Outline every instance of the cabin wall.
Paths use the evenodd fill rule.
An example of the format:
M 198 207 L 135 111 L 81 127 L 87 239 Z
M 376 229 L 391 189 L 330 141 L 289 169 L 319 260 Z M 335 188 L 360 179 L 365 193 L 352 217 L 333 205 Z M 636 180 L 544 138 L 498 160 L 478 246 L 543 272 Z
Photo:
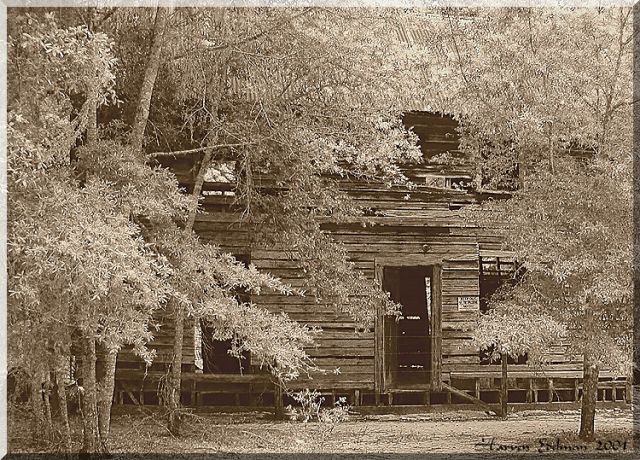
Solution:
M 375 279 L 376 260 L 390 260 L 425 256 L 442 262 L 442 364 L 443 380 L 489 376 L 499 378 L 500 366 L 480 364 L 479 350 L 471 345 L 472 330 L 479 311 L 459 311 L 458 298 L 479 298 L 479 258 L 481 253 L 499 253 L 500 241 L 492 231 L 470 226 L 462 217 L 460 208 L 475 201 L 474 196 L 465 191 L 447 190 L 419 187 L 415 190 L 374 188 L 371 184 L 355 184 L 349 181 L 342 186 L 355 200 L 378 212 L 375 217 L 360 217 L 338 224 L 328 219 L 322 223 L 322 229 L 347 248 L 350 261 L 369 279 Z M 317 340 L 317 347 L 306 351 L 325 372 L 312 375 L 312 379 L 303 379 L 290 383 L 290 388 L 311 388 L 341 390 L 373 390 L 375 386 L 375 331 L 359 331 L 351 318 L 336 311 L 334 307 L 317 301 L 312 293 L 305 296 L 284 296 L 274 292 L 264 292 L 251 298 L 253 302 L 275 313 L 285 312 L 293 319 L 324 330 Z M 283 248 L 252 248 L 250 233 L 233 213 L 219 211 L 225 204 L 219 196 L 205 198 L 205 213 L 198 216 L 194 227 L 203 240 L 220 244 L 224 250 L 237 254 L 250 254 L 252 262 L 258 269 L 269 272 L 291 286 L 306 289 L 306 280 L 299 261 L 292 259 Z M 579 357 L 569 357 L 560 344 L 554 351 L 550 365 L 536 372 L 525 365 L 510 366 L 520 376 L 536 377 L 544 372 L 559 372 L 575 378 L 582 370 Z
M 500 379 L 500 364 L 481 364 L 479 350 L 471 344 L 473 328 L 479 313 L 480 279 L 480 257 L 501 255 L 501 242 L 495 229 L 472 226 L 463 217 L 464 208 L 484 198 L 462 186 L 460 180 L 471 180 L 474 170 L 468 165 L 425 164 L 405 168 L 405 173 L 417 185 L 413 189 L 354 180 L 340 182 L 340 188 L 366 210 L 366 215 L 336 222 L 329 218 L 321 220 L 321 228 L 335 240 L 345 246 L 350 262 L 368 278 L 373 280 L 380 265 L 391 261 L 425 258 L 436 261 L 441 267 L 441 361 L 442 381 L 457 385 L 470 385 L 467 390 L 479 397 L 483 389 L 496 388 L 494 379 Z M 203 241 L 214 243 L 231 254 L 248 256 L 257 268 L 278 277 L 286 284 L 309 291 L 305 296 L 286 296 L 267 291 L 251 297 L 252 302 L 274 313 L 284 312 L 292 319 L 308 325 L 322 328 L 316 347 L 306 350 L 323 371 L 289 383 L 289 390 L 312 388 L 337 392 L 345 391 L 372 392 L 376 389 L 376 331 L 360 331 L 353 320 L 330 305 L 317 301 L 307 283 L 301 264 L 281 247 L 261 248 L 252 241 L 252 231 L 233 210 L 234 197 L 228 184 L 205 183 L 203 190 L 217 190 L 216 194 L 204 195 L 203 212 L 197 215 L 194 229 Z M 414 126 L 427 159 L 448 151 L 459 157 L 456 123 L 448 118 L 422 114 L 408 114 L 404 120 L 407 126 Z M 536 379 L 578 379 L 583 375 L 580 357 L 570 357 L 559 343 L 550 357 L 550 364 L 538 370 L 524 365 L 510 365 L 510 375 L 515 379 L 529 379 L 529 386 Z M 153 369 L 166 369 L 171 357 L 173 341 L 172 319 L 159 317 L 162 324 L 151 347 L 159 351 Z M 188 189 L 193 182 L 197 168 L 192 159 L 176 158 L 167 165 L 175 171 L 179 181 Z M 184 364 L 193 371 L 194 357 L 193 324 L 185 329 Z M 124 353 L 118 363 L 125 366 L 136 359 Z

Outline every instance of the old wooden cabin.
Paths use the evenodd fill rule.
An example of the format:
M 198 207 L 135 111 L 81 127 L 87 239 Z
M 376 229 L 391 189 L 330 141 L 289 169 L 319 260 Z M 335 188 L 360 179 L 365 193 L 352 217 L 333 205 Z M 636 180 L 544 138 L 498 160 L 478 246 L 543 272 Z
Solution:
M 464 407 L 480 402 L 499 403 L 501 364 L 488 361 L 482 351 L 470 345 L 473 322 L 486 308 L 486 300 L 499 284 L 512 277 L 515 263 L 511 254 L 501 250 L 501 243 L 490 230 L 467 225 L 460 216 L 461 208 L 490 196 L 476 192 L 467 186 L 472 177 L 472 165 L 434 165 L 427 162 L 404 170 L 417 186 L 413 189 L 387 188 L 375 183 L 344 181 L 341 186 L 359 203 L 370 210 L 366 219 L 375 224 L 363 226 L 359 218 L 339 225 L 327 218 L 322 228 L 347 248 L 351 261 L 368 277 L 378 279 L 395 300 L 403 305 L 403 317 L 398 321 L 380 315 L 372 332 L 357 331 L 354 321 L 309 296 L 284 296 L 265 293 L 250 300 L 274 312 L 284 312 L 299 322 L 323 328 L 316 347 L 307 351 L 326 372 L 288 383 L 288 390 L 316 389 L 325 395 L 328 405 L 344 396 L 352 406 L 393 408 L 389 406 Z M 182 402 L 187 406 L 233 407 L 272 407 L 281 401 L 288 405 L 290 398 L 248 359 L 242 364 L 227 354 L 228 342 L 212 343 L 198 324 L 192 324 L 185 336 Z M 247 228 L 240 223 L 240 216 L 230 210 L 232 183 L 208 181 L 204 185 L 204 212 L 198 216 L 195 229 L 202 239 L 221 245 L 223 249 L 294 286 L 304 286 L 304 276 L 297 262 L 281 251 L 251 246 Z M 560 343 L 544 368 L 531 368 L 524 359 L 508 362 L 508 402 L 515 407 L 575 405 L 581 394 L 582 364 L 579 357 L 569 356 Z M 159 353 L 151 369 L 146 370 L 141 360 L 126 352 L 118 358 L 116 404 L 158 404 L 158 382 L 167 370 L 172 344 L 171 321 L 165 321 L 152 346 Z M 418 135 L 425 158 L 447 151 L 458 153 L 457 123 L 451 117 L 425 112 L 408 112 L 403 122 Z M 622 377 L 602 371 L 598 398 L 601 403 L 614 404 L 629 401 L 628 383 Z M 194 181 L 193 156 L 175 158 L 167 162 L 185 187 Z

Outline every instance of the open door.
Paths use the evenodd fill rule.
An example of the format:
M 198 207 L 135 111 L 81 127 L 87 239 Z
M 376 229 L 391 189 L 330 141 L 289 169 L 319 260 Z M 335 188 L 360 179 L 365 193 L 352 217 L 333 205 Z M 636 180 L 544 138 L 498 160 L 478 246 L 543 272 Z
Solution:
M 440 273 L 439 266 L 386 266 L 381 268 L 382 285 L 394 301 L 402 304 L 402 313 L 400 317 L 386 315 L 378 319 L 379 326 L 377 334 L 379 341 L 377 353 L 382 355 L 378 361 L 381 368 L 377 376 L 381 381 L 378 386 L 381 390 L 411 388 L 430 388 L 440 377 L 440 351 Z

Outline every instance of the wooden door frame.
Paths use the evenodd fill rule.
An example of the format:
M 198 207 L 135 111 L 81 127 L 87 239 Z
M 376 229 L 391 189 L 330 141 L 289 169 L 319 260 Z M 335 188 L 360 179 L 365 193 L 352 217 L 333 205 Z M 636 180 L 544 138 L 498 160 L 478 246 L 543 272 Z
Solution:
M 405 255 L 394 257 L 375 257 L 374 262 L 374 271 L 376 280 L 382 289 L 384 278 L 384 267 L 405 267 L 418 266 L 433 267 L 431 290 L 432 294 L 431 317 L 431 354 L 432 354 L 430 387 L 437 390 L 441 389 L 442 377 L 441 373 L 442 361 L 442 269 L 443 261 L 441 257 L 426 254 L 424 255 Z M 377 394 L 383 393 L 389 388 L 385 378 L 384 327 L 384 311 L 380 308 L 377 312 L 375 322 L 374 365 L 374 387 Z

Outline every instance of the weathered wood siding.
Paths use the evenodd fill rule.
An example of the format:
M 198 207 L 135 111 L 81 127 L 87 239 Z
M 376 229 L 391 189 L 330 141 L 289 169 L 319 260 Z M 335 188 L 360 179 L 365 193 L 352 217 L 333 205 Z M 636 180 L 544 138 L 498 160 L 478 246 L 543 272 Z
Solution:
M 479 350 L 471 345 L 471 330 L 479 313 L 474 311 L 458 311 L 458 297 L 478 297 L 480 293 L 479 278 L 479 256 L 482 251 L 498 251 L 501 245 L 494 231 L 471 226 L 462 219 L 461 208 L 477 202 L 479 197 L 474 192 L 433 185 L 434 183 L 449 184 L 446 179 L 471 178 L 473 174 L 470 165 L 436 165 L 427 163 L 406 169 L 406 174 L 417 184 L 415 188 L 396 187 L 388 188 L 380 184 L 357 181 L 342 181 L 341 186 L 358 204 L 368 209 L 367 216 L 338 224 L 329 218 L 322 222 L 322 228 L 345 247 L 354 266 L 369 278 L 375 279 L 376 260 L 420 256 L 438 259 L 442 265 L 442 375 L 444 380 L 468 377 L 499 377 L 499 365 L 480 365 Z M 251 300 L 273 312 L 285 312 L 293 319 L 308 325 L 321 327 L 323 331 L 317 341 L 317 347 L 307 351 L 326 372 L 291 383 L 291 388 L 315 388 L 337 390 L 373 390 L 375 385 L 375 332 L 358 331 L 353 321 L 330 306 L 317 301 L 312 294 L 304 296 L 284 296 L 271 292 L 265 292 Z M 249 254 L 251 261 L 258 269 L 270 272 L 292 286 L 304 288 L 306 281 L 299 262 L 290 258 L 285 251 L 277 248 L 252 247 L 250 230 L 240 222 L 239 216 L 230 207 L 234 197 L 224 194 L 204 196 L 203 213 L 198 215 L 194 228 L 202 239 L 216 244 L 233 254 Z M 424 114 L 407 114 L 403 120 L 419 134 L 426 159 L 448 151 L 459 157 L 456 122 L 446 117 Z M 544 369 L 545 374 L 571 378 L 579 376 L 581 372 L 579 357 L 569 357 L 560 345 L 555 352 L 551 364 Z M 152 345 L 159 353 L 155 367 L 162 368 L 169 361 L 172 341 L 171 321 L 165 321 Z M 194 180 L 196 168 L 190 158 L 177 158 L 168 163 L 187 190 Z M 193 343 L 192 328 L 187 328 L 185 334 L 184 363 L 193 364 Z M 526 366 L 511 366 L 519 376 L 537 377 L 541 375 Z M 228 184 L 205 183 L 204 190 L 231 190 Z

